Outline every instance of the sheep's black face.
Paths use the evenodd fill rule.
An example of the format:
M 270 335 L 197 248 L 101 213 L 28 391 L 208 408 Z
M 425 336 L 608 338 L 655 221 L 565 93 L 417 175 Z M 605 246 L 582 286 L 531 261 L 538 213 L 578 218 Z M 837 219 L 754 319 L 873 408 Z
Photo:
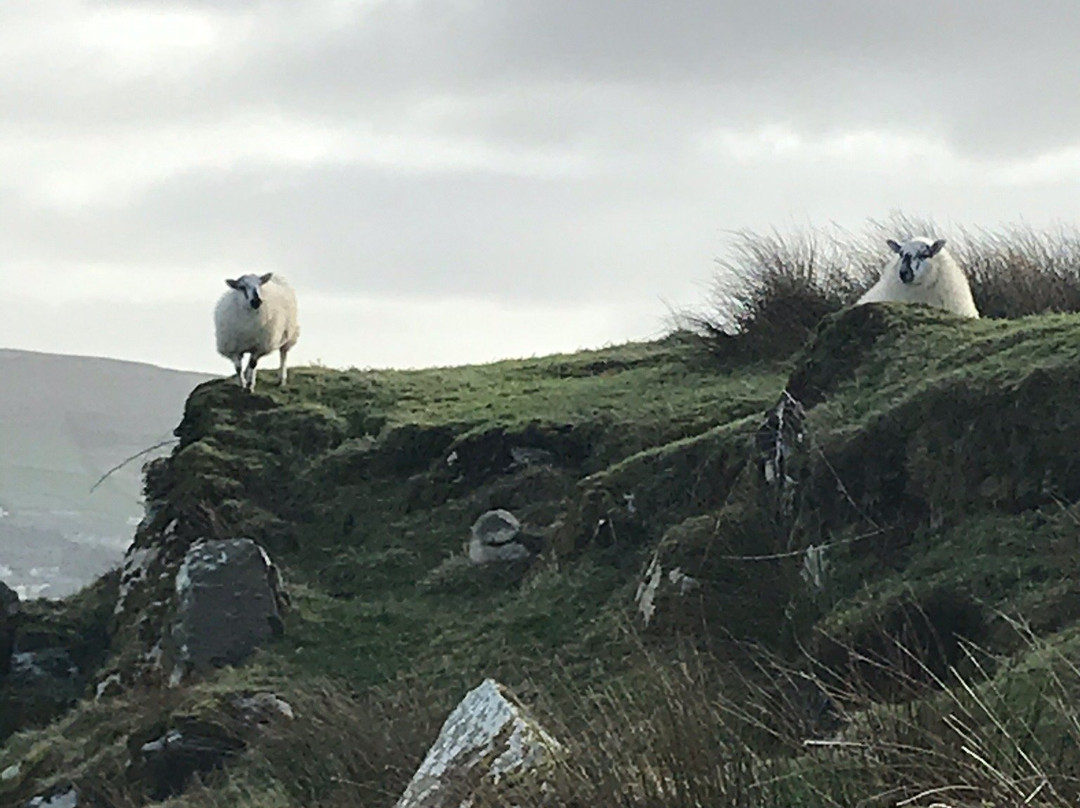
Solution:
M 254 275 L 246 275 L 234 280 L 230 279 L 226 281 L 227 285 L 234 290 L 242 294 L 252 310 L 257 310 L 261 307 L 262 303 L 260 292 L 261 285 L 267 281 L 271 276 L 268 274 L 261 277 Z
M 903 283 L 908 284 L 913 282 L 915 275 L 915 271 L 912 266 L 912 256 L 908 255 L 902 255 L 899 273 L 899 277 Z
M 929 265 L 930 259 L 937 255 L 945 244 L 943 238 L 933 242 L 925 239 L 915 239 L 901 244 L 891 239 L 887 242 L 891 249 L 899 255 L 898 274 L 901 282 L 907 285 L 915 283 L 922 278 Z

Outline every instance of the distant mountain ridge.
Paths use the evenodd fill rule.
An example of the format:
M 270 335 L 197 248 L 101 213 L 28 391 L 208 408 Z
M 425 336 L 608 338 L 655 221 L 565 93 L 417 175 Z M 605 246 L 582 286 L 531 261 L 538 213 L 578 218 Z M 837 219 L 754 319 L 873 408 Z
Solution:
M 58 597 L 72 592 L 118 561 L 141 513 L 140 496 L 142 457 L 112 474 L 91 494 L 90 489 L 108 470 L 133 455 L 171 437 L 171 431 L 180 419 L 185 399 L 193 387 L 211 376 L 122 360 L 0 349 L 0 579 L 25 596 L 40 595 Z

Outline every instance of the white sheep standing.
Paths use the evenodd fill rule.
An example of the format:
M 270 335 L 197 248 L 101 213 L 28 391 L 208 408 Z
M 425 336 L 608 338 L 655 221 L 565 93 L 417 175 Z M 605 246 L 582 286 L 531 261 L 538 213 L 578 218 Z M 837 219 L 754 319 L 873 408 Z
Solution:
M 886 242 L 896 255 L 884 268 L 879 281 L 859 299 L 856 304 L 893 301 L 911 303 L 922 303 L 941 308 L 961 316 L 979 318 L 966 275 L 944 246 L 945 239 L 932 240 L 925 237 L 916 237 L 902 243 L 890 239 Z
M 218 352 L 233 362 L 238 383 L 248 391 L 254 391 L 257 361 L 277 349 L 280 353 L 279 383 L 284 386 L 287 378 L 286 363 L 287 352 L 297 343 L 299 333 L 295 293 L 283 278 L 271 272 L 260 276 L 251 274 L 225 281 L 230 288 L 217 303 L 214 317 Z M 242 361 L 245 354 L 250 355 L 247 367 L 243 367 Z

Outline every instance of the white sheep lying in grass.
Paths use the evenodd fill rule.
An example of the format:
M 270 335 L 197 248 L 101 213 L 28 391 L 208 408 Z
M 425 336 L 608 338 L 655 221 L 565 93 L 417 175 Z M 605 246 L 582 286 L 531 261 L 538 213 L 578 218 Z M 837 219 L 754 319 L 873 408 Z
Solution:
M 299 334 L 296 298 L 292 289 L 282 277 L 269 273 L 260 276 L 249 274 L 234 280 L 225 280 L 230 289 L 218 301 L 215 311 L 215 326 L 218 353 L 233 361 L 238 383 L 249 391 L 254 391 L 257 361 L 277 349 L 280 353 L 280 384 L 284 386 L 287 378 L 286 359 L 288 351 L 296 344 Z M 248 366 L 244 369 L 242 361 L 244 354 L 249 354 Z
M 886 242 L 896 255 L 885 267 L 878 282 L 861 297 L 856 304 L 893 301 L 911 303 L 922 303 L 941 308 L 961 316 L 979 318 L 967 279 L 960 267 L 944 247 L 945 239 L 933 241 L 924 237 L 917 237 L 901 244 L 891 239 Z

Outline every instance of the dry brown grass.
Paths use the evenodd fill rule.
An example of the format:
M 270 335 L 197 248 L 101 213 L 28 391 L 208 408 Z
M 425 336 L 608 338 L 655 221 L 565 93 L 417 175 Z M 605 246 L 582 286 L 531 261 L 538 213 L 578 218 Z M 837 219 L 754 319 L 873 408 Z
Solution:
M 702 806 L 836 808 L 883 806 L 913 808 L 987 808 L 991 806 L 1032 806 L 1058 808 L 1080 804 L 1080 710 L 1076 706 L 1080 675 L 1071 641 L 1047 643 L 1016 625 L 1026 642 L 1024 654 L 1013 660 L 994 660 L 974 646 L 967 646 L 963 662 L 943 679 L 915 658 L 913 664 L 922 674 L 908 678 L 905 697 L 884 702 L 862 682 L 815 675 L 813 663 L 796 669 L 758 651 L 751 671 L 693 652 L 674 665 L 652 660 L 633 680 L 578 694 L 577 712 L 570 721 L 547 718 L 572 751 L 543 789 L 530 782 L 497 797 L 522 806 L 578 806 L 592 808 L 698 808 Z

